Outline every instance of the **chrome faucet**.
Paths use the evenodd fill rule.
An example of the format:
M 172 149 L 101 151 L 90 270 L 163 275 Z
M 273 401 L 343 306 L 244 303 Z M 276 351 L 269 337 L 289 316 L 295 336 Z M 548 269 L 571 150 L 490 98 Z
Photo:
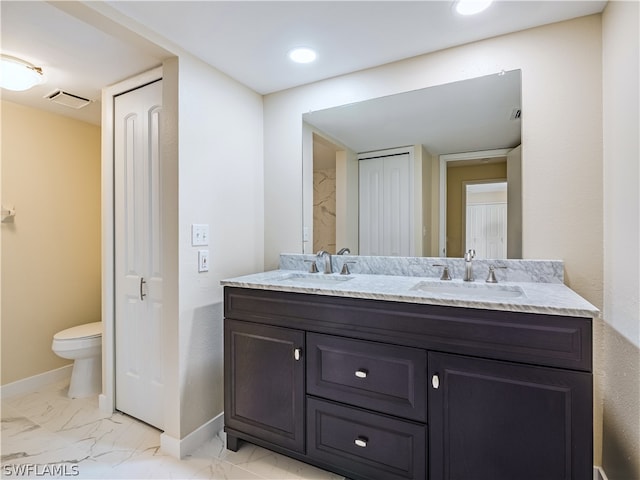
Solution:
M 463 280 L 466 281 L 474 281 L 473 271 L 472 266 L 472 261 L 476 254 L 475 250 L 471 249 L 464 254 L 465 266 L 465 272 Z
M 321 262 L 321 265 L 324 261 L 324 265 L 322 269 L 323 273 L 328 274 L 332 273 L 332 271 L 331 256 L 329 252 L 322 250 L 321 250 L 317 252 L 317 261 Z
M 337 255 L 350 255 L 350 249 L 347 247 L 345 247 L 341 249 L 337 252 Z

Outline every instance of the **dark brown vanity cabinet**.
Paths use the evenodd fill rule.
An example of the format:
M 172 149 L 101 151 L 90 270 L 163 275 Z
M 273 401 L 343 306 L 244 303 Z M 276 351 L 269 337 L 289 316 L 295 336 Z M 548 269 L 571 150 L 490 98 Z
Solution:
M 430 461 L 430 474 L 432 479 L 464 479 L 485 480 L 506 479 L 529 480 L 552 479 L 588 479 L 593 476 L 592 457 L 592 434 L 591 375 L 584 372 L 571 372 L 545 367 L 538 367 L 438 353 L 429 353 L 429 362 L 431 387 L 429 397 Z
M 240 438 L 353 479 L 507 480 L 582 479 L 592 476 L 592 415 L 591 318 L 507 312 L 225 287 L 225 427 L 229 448 L 236 451 Z
M 229 320 L 225 320 L 225 425 L 284 448 L 300 452 L 304 452 L 304 380 L 305 372 L 303 352 L 304 340 L 304 332 L 296 330 Z

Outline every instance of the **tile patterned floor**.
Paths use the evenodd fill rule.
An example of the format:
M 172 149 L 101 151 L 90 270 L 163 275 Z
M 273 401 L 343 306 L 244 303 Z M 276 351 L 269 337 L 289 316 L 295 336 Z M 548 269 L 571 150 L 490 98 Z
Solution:
M 2 399 L 1 407 L 2 425 L 0 451 L 2 464 L 1 478 L 32 479 L 66 478 L 87 479 L 223 479 L 240 480 L 261 479 L 284 480 L 295 479 L 342 480 L 340 476 L 316 468 L 246 443 L 236 453 L 225 449 L 224 434 L 212 439 L 187 458 L 179 460 L 160 452 L 160 431 L 120 413 L 105 415 L 98 410 L 97 397 L 71 400 L 66 395 L 68 380 L 51 384 L 34 393 Z

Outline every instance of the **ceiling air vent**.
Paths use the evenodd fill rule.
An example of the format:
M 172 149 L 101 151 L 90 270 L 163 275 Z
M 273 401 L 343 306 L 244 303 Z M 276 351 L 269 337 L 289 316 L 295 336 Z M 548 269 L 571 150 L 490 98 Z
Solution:
M 510 116 L 510 120 L 519 120 L 521 117 L 521 109 L 517 108 L 513 110 Z
M 91 100 L 75 95 L 63 91 L 59 89 L 44 97 L 53 102 L 70 108 L 79 109 L 84 107 L 92 102 Z

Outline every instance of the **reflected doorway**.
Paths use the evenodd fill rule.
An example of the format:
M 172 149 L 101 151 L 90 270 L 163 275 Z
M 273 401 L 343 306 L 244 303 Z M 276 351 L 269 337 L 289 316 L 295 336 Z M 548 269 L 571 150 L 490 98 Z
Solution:
M 522 150 L 520 146 L 512 149 L 501 149 L 453 154 L 440 155 L 440 239 L 439 248 L 440 256 L 460 258 L 471 247 L 467 247 L 467 224 L 466 185 L 485 183 L 506 183 L 506 226 L 507 234 L 501 236 L 506 248 L 506 254 L 502 255 L 502 249 L 495 251 L 494 246 L 490 247 L 486 254 L 478 258 L 522 258 L 522 203 L 521 199 L 522 185 L 521 172 Z
M 447 257 L 461 258 L 468 249 L 474 247 L 467 247 L 467 210 L 466 199 L 467 195 L 466 186 L 484 183 L 507 182 L 507 161 L 506 156 L 498 156 L 498 157 L 451 162 L 447 163 L 446 204 L 446 225 Z M 475 209 L 480 215 L 473 220 L 477 223 L 486 217 L 481 213 L 484 207 L 479 207 Z M 485 230 L 486 226 L 476 223 L 474 235 L 479 231 Z M 489 258 L 477 251 L 476 251 L 477 258 Z M 502 258 L 506 258 L 506 254 Z

